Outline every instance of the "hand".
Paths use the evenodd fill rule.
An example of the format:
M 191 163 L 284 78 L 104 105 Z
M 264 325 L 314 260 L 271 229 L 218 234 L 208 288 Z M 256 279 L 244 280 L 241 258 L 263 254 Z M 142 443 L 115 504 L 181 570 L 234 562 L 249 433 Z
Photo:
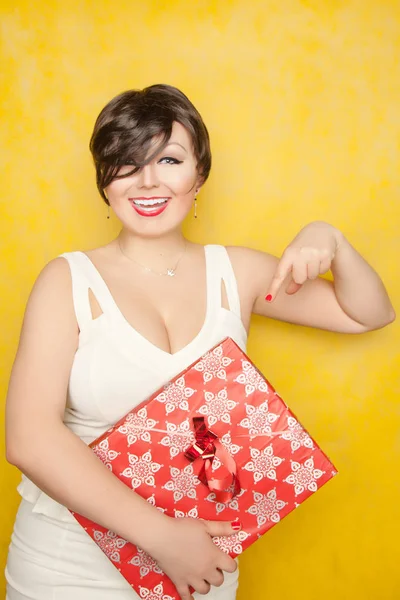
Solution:
M 189 587 L 201 594 L 208 593 L 211 585 L 218 586 L 222 585 L 224 578 L 222 571 L 233 572 L 238 568 L 235 560 L 216 546 L 212 541 L 211 537 L 237 534 L 238 527 L 234 521 L 234 528 L 230 522 L 212 521 L 189 518 L 175 518 L 167 517 L 164 522 L 163 529 L 159 531 L 153 548 L 146 549 L 157 562 L 162 570 L 168 575 L 175 585 L 182 600 L 193 600 Z
M 318 221 L 309 224 L 303 228 L 285 250 L 278 264 L 267 295 L 266 300 L 271 302 L 275 299 L 286 277 L 290 274 L 291 279 L 286 289 L 286 294 L 295 294 L 307 280 L 312 280 L 329 271 L 332 262 L 339 246 L 340 240 L 342 234 L 330 224 Z

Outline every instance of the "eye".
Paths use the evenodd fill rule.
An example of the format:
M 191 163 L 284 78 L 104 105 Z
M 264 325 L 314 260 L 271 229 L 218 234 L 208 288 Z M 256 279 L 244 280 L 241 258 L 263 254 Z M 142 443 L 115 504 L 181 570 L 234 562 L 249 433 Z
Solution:
M 181 161 L 172 157 L 170 157 L 166 156 L 159 160 L 160 164 L 163 161 L 172 161 L 167 163 L 168 164 L 180 164 L 184 161 Z

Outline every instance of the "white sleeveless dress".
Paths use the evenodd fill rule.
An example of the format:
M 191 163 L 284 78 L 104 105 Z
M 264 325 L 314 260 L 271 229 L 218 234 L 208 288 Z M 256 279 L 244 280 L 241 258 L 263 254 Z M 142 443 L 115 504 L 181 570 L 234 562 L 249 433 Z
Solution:
M 247 335 L 241 319 L 239 296 L 235 276 L 226 250 L 223 246 L 209 245 L 204 247 L 206 262 L 207 303 L 205 322 L 201 330 L 189 344 L 174 354 L 170 354 L 151 343 L 135 330 L 122 315 L 102 277 L 86 254 L 79 251 L 61 254 L 70 264 L 74 307 L 80 331 L 79 342 L 71 370 L 64 421 L 66 426 L 88 444 L 104 432 L 114 423 L 216 344 L 229 335 L 245 352 Z M 22 498 L 14 526 L 5 573 L 7 582 L 7 600 L 134 600 L 139 598 L 119 572 L 75 520 L 66 508 L 48 496 L 23 474 L 18 490 Z M 225 573 L 225 582 L 220 588 L 213 587 L 207 596 L 195 594 L 196 598 L 210 600 L 235 600 L 238 581 L 238 571 L 232 574 Z M 93 292 L 103 311 L 100 317 L 93 319 L 89 302 L 89 288 Z M 224 282 L 230 310 L 221 306 L 221 283 Z

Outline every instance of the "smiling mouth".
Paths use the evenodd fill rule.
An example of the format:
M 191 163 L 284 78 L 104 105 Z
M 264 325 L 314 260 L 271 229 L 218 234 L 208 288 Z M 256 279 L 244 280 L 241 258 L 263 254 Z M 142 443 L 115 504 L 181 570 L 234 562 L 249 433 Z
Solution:
M 143 217 L 155 217 L 163 213 L 166 208 L 170 198 L 166 197 L 161 197 L 157 198 L 128 198 L 131 204 L 136 213 Z
M 160 198 L 138 199 L 128 199 L 136 206 L 146 209 L 158 208 L 165 205 L 168 202 L 169 198 L 165 197 L 164 198 Z

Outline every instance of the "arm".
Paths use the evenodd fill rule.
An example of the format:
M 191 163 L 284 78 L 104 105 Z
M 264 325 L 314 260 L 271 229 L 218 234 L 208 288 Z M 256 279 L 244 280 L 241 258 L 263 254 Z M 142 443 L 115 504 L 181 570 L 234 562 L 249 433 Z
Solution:
M 78 339 L 78 331 L 72 304 L 72 294 L 69 268 L 65 259 L 59 258 L 48 264 L 39 277 L 32 291 L 27 307 L 18 350 L 11 376 L 6 405 L 6 442 L 7 460 L 18 467 L 44 491 L 57 501 L 114 531 L 123 537 L 146 548 L 150 542 L 151 523 L 154 527 L 160 526 L 165 517 L 147 502 L 134 493 L 109 471 L 86 444 L 63 424 L 63 419 L 69 375 Z
M 347 240 L 342 233 L 327 223 L 315 222 L 305 227 L 285 250 L 281 260 L 268 254 L 244 248 L 228 248 L 237 274 L 241 297 L 247 298 L 247 303 L 253 313 L 264 316 L 301 325 L 345 333 L 361 333 L 383 327 L 394 320 L 395 312 L 380 277 Z M 333 283 L 317 276 L 331 269 L 334 276 Z M 272 301 L 267 303 L 266 298 L 268 294 L 272 294 Z
M 201 593 L 209 592 L 210 584 L 221 585 L 223 578 L 222 570 L 233 572 L 237 567 L 236 562 L 213 544 L 210 536 L 230 535 L 235 532 L 230 523 L 205 521 L 193 519 L 175 519 L 164 515 L 111 473 L 84 442 L 64 425 L 63 420 L 69 377 L 78 341 L 78 329 L 72 303 L 71 279 L 68 263 L 62 258 L 57 258 L 45 267 L 34 286 L 27 306 L 18 350 L 11 374 L 6 407 L 6 444 L 7 460 L 15 465 L 52 498 L 73 510 L 106 527 L 149 553 L 175 583 L 182 600 L 190 600 L 189 585 Z

